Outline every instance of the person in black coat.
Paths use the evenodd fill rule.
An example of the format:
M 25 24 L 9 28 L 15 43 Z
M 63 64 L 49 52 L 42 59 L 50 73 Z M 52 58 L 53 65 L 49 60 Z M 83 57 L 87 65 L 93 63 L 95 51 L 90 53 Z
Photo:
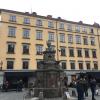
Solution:
M 96 100 L 94 96 L 95 95 L 96 85 L 96 81 L 94 77 L 92 77 L 90 81 L 90 86 L 92 94 L 92 100 Z
M 78 95 L 78 100 L 84 100 L 84 80 L 81 76 L 77 81 L 76 87 Z

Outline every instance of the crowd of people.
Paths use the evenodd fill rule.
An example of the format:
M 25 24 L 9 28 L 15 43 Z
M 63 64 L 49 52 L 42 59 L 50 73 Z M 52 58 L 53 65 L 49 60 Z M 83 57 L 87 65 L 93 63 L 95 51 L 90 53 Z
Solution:
M 22 91 L 23 85 L 23 84 L 22 80 L 18 80 L 15 85 L 14 87 L 16 90 L 17 91 Z M 3 91 L 7 92 L 10 88 L 12 84 L 10 83 L 8 82 L 10 81 L 4 81 L 2 88 Z
M 70 86 L 76 88 L 78 96 L 78 100 L 82 100 L 86 99 L 84 98 L 88 96 L 88 90 L 90 87 L 92 95 L 92 100 L 97 100 L 95 98 L 96 84 L 97 86 L 96 79 L 93 77 L 92 77 L 88 79 L 88 77 L 86 76 L 81 76 L 76 79 L 76 80 L 71 82 Z

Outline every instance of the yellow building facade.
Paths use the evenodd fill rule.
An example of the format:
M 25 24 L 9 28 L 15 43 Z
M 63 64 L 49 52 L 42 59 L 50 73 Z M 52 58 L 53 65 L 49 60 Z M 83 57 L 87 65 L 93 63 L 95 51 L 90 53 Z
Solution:
M 54 18 L 53 19 L 51 15 L 45 16 L 41 16 L 34 12 L 33 13 L 23 12 L 1 9 L 0 12 L 0 61 L 1 69 L 4 71 L 33 71 L 37 69 L 38 67 L 38 62 L 43 59 L 43 57 L 42 53 L 45 49 L 47 47 L 46 43 L 47 41 L 51 41 L 52 45 L 52 49 L 56 49 L 56 60 L 60 60 L 62 68 L 69 71 L 76 71 L 84 70 L 82 71 L 93 70 L 100 70 L 100 28 L 98 24 L 94 23 L 93 25 L 85 24 L 82 21 L 78 22 L 68 21 L 63 19 L 59 17 L 58 18 Z

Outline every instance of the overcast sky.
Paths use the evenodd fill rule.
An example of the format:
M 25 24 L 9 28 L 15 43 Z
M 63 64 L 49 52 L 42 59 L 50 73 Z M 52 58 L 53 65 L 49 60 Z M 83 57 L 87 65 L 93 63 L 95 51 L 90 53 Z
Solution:
M 100 0 L 0 0 L 0 8 L 4 9 L 8 9 L 13 10 L 24 12 L 29 12 L 34 11 L 32 12 L 37 12 L 38 15 L 42 15 L 46 16 L 47 15 L 51 15 L 56 18 L 59 17 L 60 17 L 67 20 L 74 21 L 78 21 L 82 20 L 85 23 L 94 24 L 92 23 L 96 22 L 100 24 Z

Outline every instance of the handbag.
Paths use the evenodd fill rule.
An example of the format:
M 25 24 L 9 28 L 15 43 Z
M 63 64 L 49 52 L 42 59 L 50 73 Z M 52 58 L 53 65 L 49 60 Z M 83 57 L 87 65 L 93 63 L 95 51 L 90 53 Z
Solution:
M 67 97 L 67 99 L 70 99 L 71 97 L 69 92 L 67 92 L 69 91 L 65 92 L 65 94 Z

